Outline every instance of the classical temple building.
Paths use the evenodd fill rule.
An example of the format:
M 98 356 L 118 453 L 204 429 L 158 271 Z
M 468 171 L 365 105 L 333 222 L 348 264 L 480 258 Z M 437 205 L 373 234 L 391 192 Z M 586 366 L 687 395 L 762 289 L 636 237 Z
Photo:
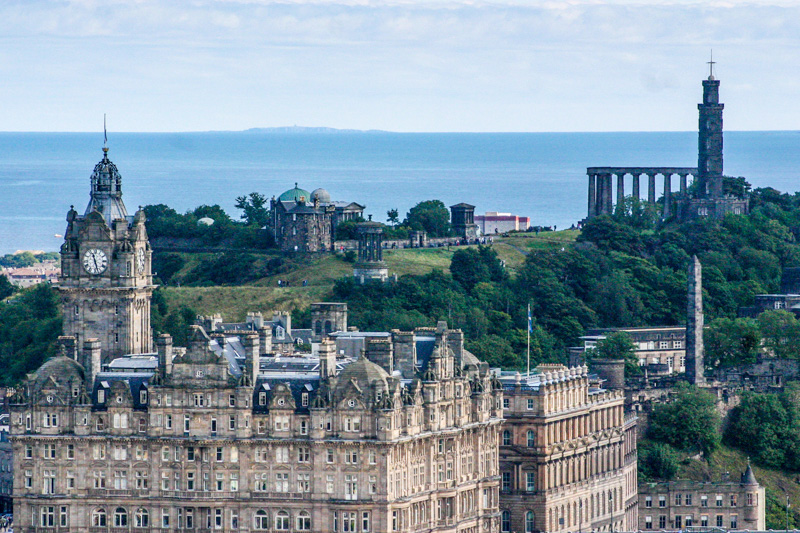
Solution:
M 615 205 L 621 204 L 627 195 L 641 200 L 640 177 L 645 176 L 647 180 L 647 194 L 645 202 L 656 207 L 656 179 L 663 178 L 661 219 L 668 219 L 674 216 L 681 221 L 702 218 L 721 218 L 728 214 L 746 214 L 749 209 L 749 200 L 744 196 L 725 190 L 723 171 L 723 128 L 722 113 L 724 105 L 719 102 L 719 81 L 713 75 L 713 62 L 711 60 L 709 78 L 703 81 L 703 101 L 698 106 L 699 115 L 698 142 L 698 167 L 587 167 L 588 180 L 588 211 L 586 220 L 601 215 L 614 213 Z M 629 174 L 632 178 L 630 193 L 626 195 L 625 179 Z M 679 178 L 679 191 L 673 191 L 673 175 Z M 616 177 L 616 188 L 614 192 L 614 177 Z
M 311 193 L 299 188 L 296 183 L 294 188 L 283 193 L 277 199 L 273 198 L 270 203 L 270 228 L 281 251 L 319 252 L 332 250 L 336 225 L 343 222 L 361 220 L 365 206 L 352 202 L 332 201 L 329 193 L 324 189 L 316 189 Z
M 501 436 L 500 455 L 501 485 L 500 489 L 501 533 L 590 531 L 635 531 L 638 522 L 636 417 L 624 412 L 624 395 L 619 380 L 603 386 L 592 381 L 585 366 L 568 368 L 561 365 L 541 365 L 529 376 L 503 373 L 500 380 L 503 385 L 503 411 L 505 419 Z

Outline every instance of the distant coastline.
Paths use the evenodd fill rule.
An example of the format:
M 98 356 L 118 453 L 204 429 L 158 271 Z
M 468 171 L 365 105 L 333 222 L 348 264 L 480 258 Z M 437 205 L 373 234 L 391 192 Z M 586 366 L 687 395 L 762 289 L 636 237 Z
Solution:
M 387 131 L 371 129 L 372 130 L 342 129 L 327 127 L 308 127 L 296 126 L 271 127 L 261 128 L 250 128 L 245 130 L 241 130 L 242 133 L 269 134 L 335 134 L 370 133 L 392 133 Z

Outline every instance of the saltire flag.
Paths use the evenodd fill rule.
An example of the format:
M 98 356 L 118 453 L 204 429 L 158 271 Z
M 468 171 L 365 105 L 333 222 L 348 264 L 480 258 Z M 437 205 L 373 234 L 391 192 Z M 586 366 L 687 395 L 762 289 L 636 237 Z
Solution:
M 528 327 L 528 332 L 532 334 L 533 329 L 532 328 L 532 321 L 531 308 L 529 303 L 528 305 L 527 313 Z

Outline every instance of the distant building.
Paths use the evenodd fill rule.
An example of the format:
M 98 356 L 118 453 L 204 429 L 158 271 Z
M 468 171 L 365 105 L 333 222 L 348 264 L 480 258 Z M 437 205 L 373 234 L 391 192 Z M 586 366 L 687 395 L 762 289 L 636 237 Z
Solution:
M 513 231 L 526 231 L 530 226 L 530 218 L 514 215 L 510 213 L 490 212 L 486 212 L 485 215 L 476 215 L 474 219 L 480 230 L 483 235 L 491 235 Z
M 56 261 L 49 261 L 28 267 L 10 268 L 0 268 L 0 275 L 5 275 L 11 284 L 21 288 L 26 288 L 41 283 L 53 283 L 57 281 L 60 274 L 60 269 Z
M 474 212 L 475 206 L 464 203 L 460 203 L 450 207 L 451 213 L 451 226 L 455 234 L 463 239 L 469 240 L 473 240 L 477 238 L 479 232 L 479 228 L 474 219 Z
M 352 202 L 331 201 L 329 192 L 323 189 L 316 189 L 313 193 L 300 189 L 296 183 L 294 188 L 283 193 L 277 199 L 273 198 L 270 203 L 270 226 L 278 246 L 283 251 L 310 252 L 332 251 L 336 225 L 343 222 L 360 220 L 365 206 Z
M 715 528 L 719 530 L 742 530 L 765 531 L 765 513 L 766 507 L 765 488 L 758 483 L 749 464 L 739 482 L 727 480 L 716 482 L 703 482 L 684 480 L 654 483 L 639 483 L 639 530 L 679 530 L 691 528 Z
M 581 338 L 583 345 L 577 353 L 582 354 L 585 350 L 593 347 L 610 333 L 620 331 L 627 333 L 631 338 L 636 347 L 635 353 L 641 367 L 647 369 L 650 375 L 665 375 L 685 372 L 686 326 L 664 326 L 662 327 L 604 328 L 600 329 L 589 329 Z M 581 362 L 577 358 L 573 363 L 577 364 Z

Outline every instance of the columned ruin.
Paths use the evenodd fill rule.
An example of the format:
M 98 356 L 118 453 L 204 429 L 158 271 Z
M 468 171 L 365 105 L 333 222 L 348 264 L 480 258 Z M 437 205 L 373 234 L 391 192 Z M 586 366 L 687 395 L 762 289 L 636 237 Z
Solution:
M 667 218 L 673 214 L 672 176 L 677 175 L 680 179 L 680 194 L 686 194 L 689 175 L 694 179 L 698 172 L 696 168 L 674 167 L 591 167 L 586 169 L 589 180 L 588 191 L 588 209 L 587 218 L 605 214 L 613 214 L 615 206 L 623 201 L 625 196 L 625 182 L 627 174 L 632 176 L 632 192 L 631 196 L 641 200 L 640 191 L 640 176 L 645 175 L 648 179 L 648 193 L 646 203 L 656 204 L 656 179 L 659 175 L 663 177 L 664 183 L 664 193 L 663 218 Z M 613 190 L 613 177 L 616 177 L 616 191 Z M 612 200 L 616 197 L 616 203 Z

